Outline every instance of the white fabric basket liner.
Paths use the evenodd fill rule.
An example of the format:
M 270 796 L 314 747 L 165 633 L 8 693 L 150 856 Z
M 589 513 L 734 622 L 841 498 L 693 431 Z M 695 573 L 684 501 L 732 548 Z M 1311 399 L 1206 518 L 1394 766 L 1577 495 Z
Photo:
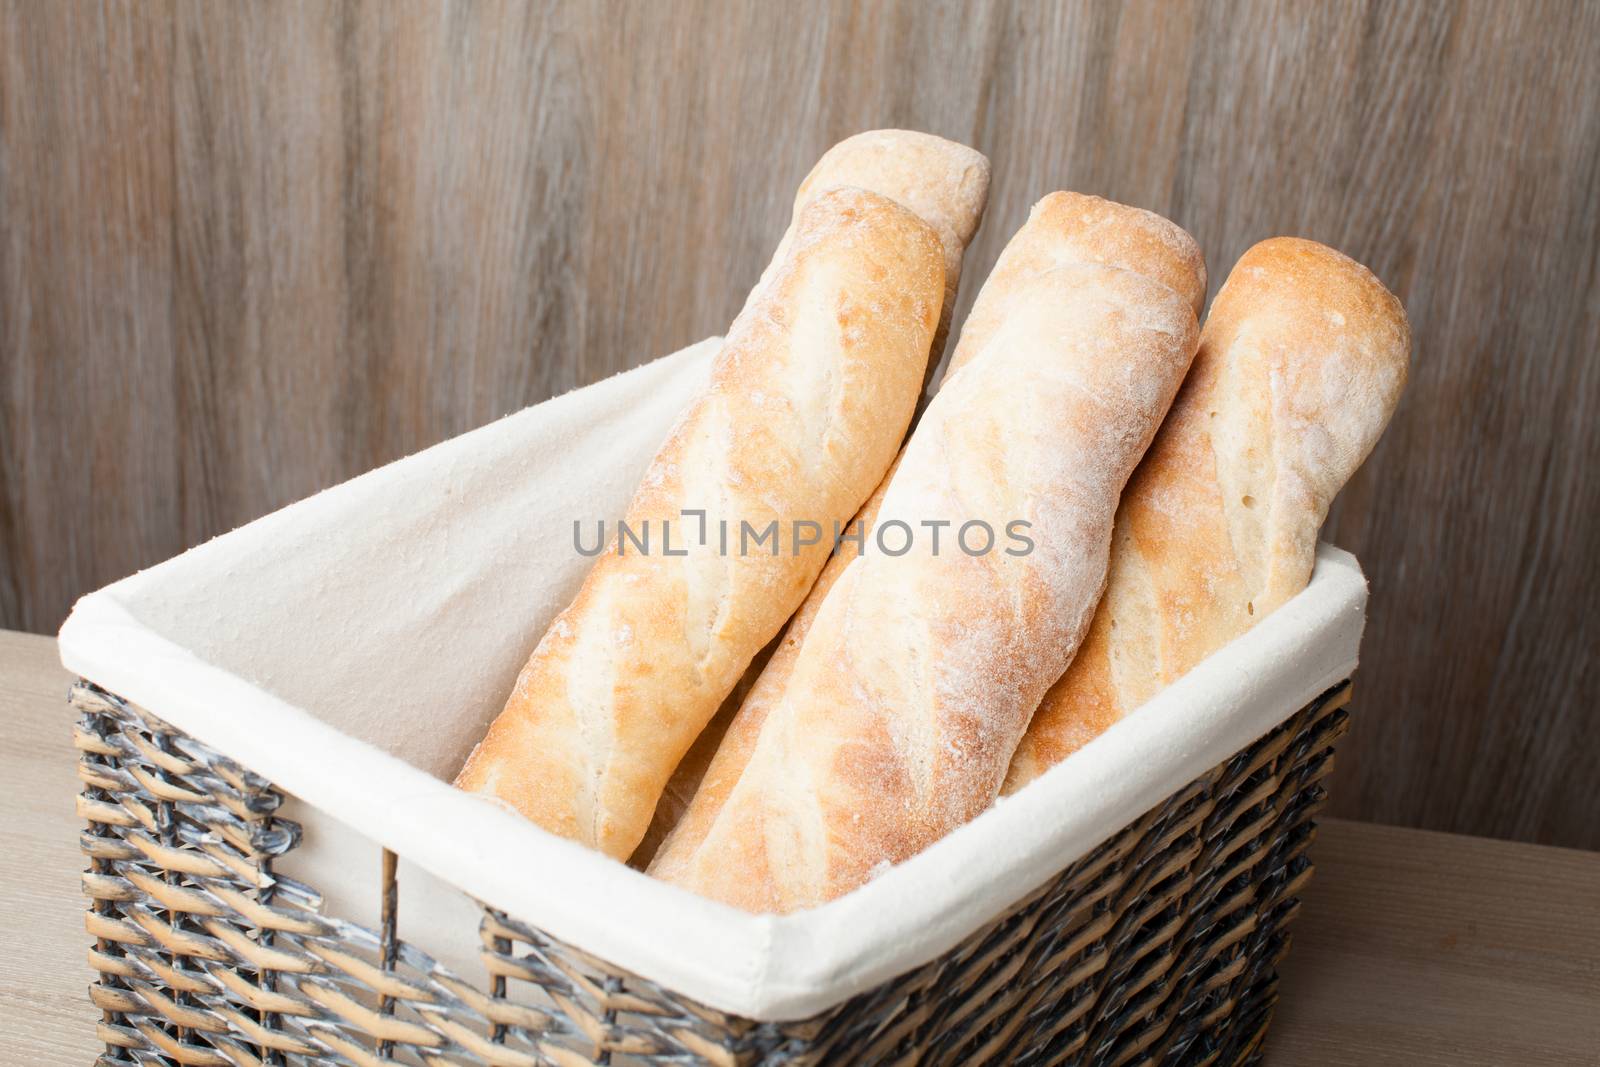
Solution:
M 59 635 L 63 664 L 266 776 L 296 798 L 289 815 L 306 823 L 306 842 L 277 865 L 325 892 L 330 912 L 369 922 L 377 906 L 375 841 L 401 855 L 401 936 L 461 970 L 473 969 L 477 908 L 435 878 L 603 959 L 714 1007 L 765 1021 L 804 1018 L 942 954 L 1177 789 L 1256 739 L 1354 670 L 1364 616 L 1366 582 L 1351 555 L 1323 545 L 1309 589 L 1028 788 L 916 857 L 830 905 L 787 916 L 753 916 L 707 901 L 539 829 L 486 799 L 454 790 L 448 781 L 498 710 L 526 656 L 592 563 L 573 549 L 572 522 L 581 520 L 591 545 L 594 520 L 620 517 L 644 466 L 705 374 L 720 339 L 713 338 L 637 369 L 543 403 L 315 495 L 81 599 Z

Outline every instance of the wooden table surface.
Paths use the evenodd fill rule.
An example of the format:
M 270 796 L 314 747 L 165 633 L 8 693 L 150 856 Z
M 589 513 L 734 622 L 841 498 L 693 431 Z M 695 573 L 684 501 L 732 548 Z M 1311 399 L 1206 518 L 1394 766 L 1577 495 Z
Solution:
M 1268 1045 L 1269 1065 L 1472 1064 L 1600 1064 L 1600 854 L 1331 820 L 1323 823 L 1313 854 L 1317 868 L 1284 970 L 1283 997 Z M 5 781 L 0 822 L 6 829 L 4 866 L 0 868 L 0 1064 L 87 1065 L 96 1054 L 83 922 L 73 797 L 77 789 L 65 694 L 68 681 L 51 638 L 0 631 L 0 780 Z

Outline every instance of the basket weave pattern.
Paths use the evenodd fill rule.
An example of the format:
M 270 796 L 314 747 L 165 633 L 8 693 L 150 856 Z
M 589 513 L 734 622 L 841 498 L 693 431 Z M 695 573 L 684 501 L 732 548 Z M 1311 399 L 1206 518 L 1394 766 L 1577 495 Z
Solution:
M 299 844 L 300 827 L 274 814 L 284 798 L 269 782 L 113 695 L 82 682 L 74 688 L 85 855 L 94 1004 L 102 1010 L 103 1065 L 409 1064 L 424 1065 L 752 1064 L 919 1063 L 1232 1064 L 1257 1056 L 1275 998 L 1276 970 L 1310 865 L 1306 855 L 1335 741 L 1346 725 L 1347 682 L 1333 688 L 1256 743 L 1176 793 L 949 953 L 801 1023 L 761 1023 L 717 1011 L 611 966 L 491 908 L 480 927 L 490 986 L 479 989 L 394 935 L 397 894 L 392 854 L 385 853 L 383 920 L 376 931 L 324 914 L 317 891 L 273 872 L 273 861 Z

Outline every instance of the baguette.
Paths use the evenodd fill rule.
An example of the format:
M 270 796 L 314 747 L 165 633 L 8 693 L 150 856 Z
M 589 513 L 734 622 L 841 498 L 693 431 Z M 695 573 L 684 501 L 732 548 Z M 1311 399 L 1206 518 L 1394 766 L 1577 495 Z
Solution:
M 1241 258 L 1213 304 L 1193 369 L 1148 455 L 1132 478 L 1117 515 L 1107 592 L 1077 658 L 1041 704 L 1015 756 L 1004 791 L 1013 792 L 1070 754 L 1302 590 L 1311 578 L 1318 534 L 1331 501 L 1370 452 L 1396 406 L 1407 376 L 1410 331 L 1401 305 L 1368 270 L 1340 253 L 1311 241 L 1283 238 L 1260 242 Z
M 971 148 L 923 132 L 887 129 L 864 132 L 842 141 L 826 152 L 800 185 L 795 202 L 796 218 L 803 205 L 827 188 L 842 186 L 866 188 L 911 209 L 937 232 L 944 253 L 945 289 L 939 323 L 932 342 L 925 383 L 942 359 L 966 249 L 981 221 L 986 204 L 990 170 L 987 158 Z M 759 654 L 722 708 L 701 733 L 669 779 L 644 838 L 630 861 L 642 867 L 650 863 L 670 831 L 678 824 L 705 777 L 744 698 L 768 665 Z M 787 232 L 773 261 L 780 262 L 791 238 Z M 782 642 L 787 644 L 796 624 L 790 623 Z M 829 580 L 826 567 L 816 586 Z M 852 522 L 861 523 L 866 507 Z M 720 766 L 727 771 L 729 755 Z M 797 615 L 807 615 L 805 605 Z
M 788 531 L 800 519 L 826 529 L 850 517 L 877 484 L 903 438 L 920 390 L 945 286 L 944 254 L 936 232 L 906 207 L 862 189 L 833 189 L 803 204 L 780 259 L 730 329 L 705 390 L 688 406 L 648 468 L 625 516 L 629 529 L 678 530 L 678 554 L 629 552 L 616 537 L 533 651 L 504 709 L 456 779 L 460 787 L 493 795 L 549 831 L 625 859 L 639 843 L 670 774 L 755 655 L 799 605 L 826 560 L 828 537 L 806 547 Z M 774 520 L 781 529 L 772 550 L 719 551 L 718 522 L 761 530 Z M 686 510 L 706 512 L 698 542 Z
M 992 804 L 1031 710 L 1067 664 L 1103 587 L 1112 518 L 1122 485 L 1153 434 L 1193 355 L 1198 331 L 1190 301 L 1158 280 L 1102 264 L 1075 262 L 1008 285 L 1007 315 L 935 396 L 884 495 L 879 525 L 948 522 L 949 537 L 972 520 L 1002 531 L 1019 518 L 1031 524 L 1032 553 L 934 551 L 925 536 L 899 557 L 871 550 L 845 565 L 811 621 L 782 692 L 768 709 L 745 767 L 700 844 L 684 862 L 662 856 L 653 872 L 699 893 L 753 911 L 789 911 L 831 900 L 919 850 Z
M 1178 291 L 1198 317 L 1206 290 L 1204 262 L 1198 247 L 1185 231 L 1159 215 L 1096 197 L 1057 191 L 1037 202 L 1024 226 L 1008 242 L 968 315 L 945 376 L 950 378 L 982 348 L 1017 294 L 1026 292 L 1026 281 L 1060 264 L 1075 262 L 1102 263 L 1143 273 Z M 692 796 L 649 861 L 649 873 L 668 880 L 680 880 L 744 770 L 766 717 L 789 683 L 800 647 L 823 601 L 847 565 L 860 554 L 858 545 L 849 541 L 836 550 L 714 747 L 679 773 L 691 783 Z M 898 460 L 855 520 L 867 534 L 873 529 L 885 492 L 899 465 Z M 696 747 L 710 749 L 716 737 L 703 737 Z

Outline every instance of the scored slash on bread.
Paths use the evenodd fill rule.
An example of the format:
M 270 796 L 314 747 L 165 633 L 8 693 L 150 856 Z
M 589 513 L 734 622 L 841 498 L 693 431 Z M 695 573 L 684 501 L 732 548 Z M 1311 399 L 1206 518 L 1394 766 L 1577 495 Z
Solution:
M 902 204 L 930 225 L 939 237 L 944 256 L 945 276 L 944 299 L 927 369 L 930 376 L 941 359 L 953 315 L 965 251 L 982 220 L 988 197 L 990 166 L 986 157 L 970 147 L 925 133 L 893 129 L 866 131 L 841 141 L 825 153 L 797 189 L 795 211 L 823 191 L 837 187 L 863 187 Z
M 649 873 L 667 880 L 677 880 L 705 838 L 748 763 L 768 714 L 786 690 L 803 642 L 827 594 L 848 565 L 860 555 L 860 548 L 874 528 L 883 499 L 904 452 L 852 521 L 863 534 L 862 542 L 844 542 L 834 551 L 799 610 L 791 620 L 719 738 L 715 739 L 714 753 L 689 786 L 691 796 L 666 827 L 664 838 L 647 862 Z

